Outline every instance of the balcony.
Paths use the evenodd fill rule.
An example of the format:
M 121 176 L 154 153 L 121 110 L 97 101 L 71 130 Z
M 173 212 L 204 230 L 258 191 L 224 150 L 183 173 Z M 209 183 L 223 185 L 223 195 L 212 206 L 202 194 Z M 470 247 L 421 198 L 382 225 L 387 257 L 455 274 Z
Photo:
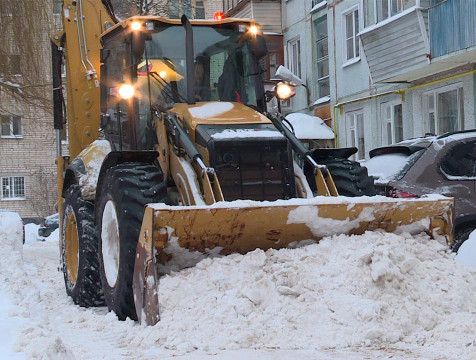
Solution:
M 431 54 L 432 58 L 436 58 L 450 54 L 455 52 L 464 53 L 470 48 L 476 46 L 476 33 L 475 29 L 476 9 L 476 0 L 448 0 L 433 7 L 429 10 L 430 19 L 429 23 L 430 27 L 430 40 Z
M 430 55 L 430 49 L 429 38 L 427 29 L 428 17 L 428 10 L 418 7 L 412 7 L 399 14 L 374 25 L 366 28 L 359 33 L 360 38 L 363 46 L 363 50 L 368 63 L 373 82 L 375 83 L 384 82 L 402 82 L 409 81 L 408 75 L 428 66 Z

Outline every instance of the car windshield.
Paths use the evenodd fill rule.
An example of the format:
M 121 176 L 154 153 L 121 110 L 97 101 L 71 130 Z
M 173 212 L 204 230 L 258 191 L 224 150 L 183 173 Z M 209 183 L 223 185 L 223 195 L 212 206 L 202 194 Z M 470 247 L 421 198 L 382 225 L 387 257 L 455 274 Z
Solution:
M 252 56 L 248 42 L 243 40 L 245 35 L 233 29 L 198 25 L 193 27 L 194 47 L 194 73 L 195 101 L 236 101 L 256 108 L 263 94 L 259 90 L 262 85 L 258 66 Z M 150 102 L 161 107 L 166 107 L 176 103 L 187 102 L 186 60 L 185 31 L 183 26 L 162 24 L 157 26 L 146 43 L 146 49 L 143 59 L 137 66 L 137 81 L 143 95 L 150 91 Z

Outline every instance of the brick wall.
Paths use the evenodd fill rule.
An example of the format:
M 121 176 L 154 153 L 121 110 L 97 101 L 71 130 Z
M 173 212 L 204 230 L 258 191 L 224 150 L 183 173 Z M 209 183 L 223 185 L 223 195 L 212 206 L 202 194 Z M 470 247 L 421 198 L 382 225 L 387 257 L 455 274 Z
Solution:
M 43 106 L 37 106 L 12 98 L 7 91 L 0 91 L 0 112 L 4 115 L 11 113 L 21 116 L 23 138 L 8 138 L 0 137 L 0 177 L 25 176 L 25 196 L 23 200 L 9 200 L 3 198 L 2 184 L 0 181 L 0 209 L 10 209 L 19 212 L 22 217 L 43 217 L 49 215 L 53 212 L 56 198 L 55 133 L 53 126 L 53 117 L 51 112 Z M 22 86 L 33 86 L 38 87 L 42 93 L 46 95 L 46 108 L 52 103 L 51 96 L 51 54 L 49 36 L 55 29 L 55 20 L 52 13 L 52 0 L 37 0 L 44 2 L 45 11 L 44 16 L 38 15 L 34 35 L 34 44 L 31 49 L 32 54 L 21 54 L 21 69 L 23 76 L 18 76 L 18 82 L 25 82 Z M 12 34 L 2 33 L 0 37 L 0 43 L 9 44 L 10 49 L 15 49 L 15 42 L 23 39 L 12 38 Z M 28 83 L 30 78 L 35 78 L 35 84 Z M 35 76 L 29 77 L 32 72 L 35 72 Z M 31 61 L 34 56 L 35 62 Z M 26 27 L 25 32 L 30 28 Z

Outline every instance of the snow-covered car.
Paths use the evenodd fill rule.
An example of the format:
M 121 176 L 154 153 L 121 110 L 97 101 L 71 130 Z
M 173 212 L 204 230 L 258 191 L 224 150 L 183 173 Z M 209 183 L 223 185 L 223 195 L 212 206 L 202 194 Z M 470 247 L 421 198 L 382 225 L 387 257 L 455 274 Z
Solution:
M 59 215 L 60 214 L 56 213 L 45 218 L 43 225 L 39 227 L 38 231 L 38 235 L 42 237 L 47 237 L 51 235 L 51 233 L 59 227 Z
M 444 134 L 440 136 L 431 136 L 403 141 L 395 144 L 374 149 L 369 152 L 370 160 L 364 162 L 370 175 L 374 177 L 376 187 L 380 194 L 398 198 L 417 197 L 422 195 L 435 193 L 455 198 L 455 241 L 452 249 L 456 251 L 476 227 L 476 130 L 469 130 Z

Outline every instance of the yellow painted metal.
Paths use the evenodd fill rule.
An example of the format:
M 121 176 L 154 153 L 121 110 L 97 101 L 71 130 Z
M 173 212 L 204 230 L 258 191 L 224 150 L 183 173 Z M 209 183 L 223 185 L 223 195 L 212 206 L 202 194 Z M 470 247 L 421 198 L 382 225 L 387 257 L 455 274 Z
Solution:
M 69 211 L 67 215 L 66 222 L 66 228 L 64 234 L 65 238 L 64 241 L 65 245 L 66 263 L 68 278 L 71 284 L 75 284 L 77 280 L 78 272 L 79 250 L 79 238 L 76 219 L 75 215 L 73 211 Z
M 431 236 L 447 243 L 452 243 L 454 202 L 452 198 L 426 199 L 388 199 L 354 198 L 342 199 L 318 197 L 311 199 L 290 200 L 266 203 L 250 202 L 246 204 L 239 202 L 222 203 L 212 206 L 169 207 L 156 205 L 147 206 L 137 249 L 138 256 L 135 265 L 134 282 L 136 287 L 143 289 L 148 286 L 149 299 L 145 291 L 141 291 L 140 300 L 142 320 L 152 326 L 158 319 L 158 308 L 157 281 L 157 273 L 151 277 L 150 261 L 156 262 L 156 271 L 160 274 L 186 267 L 192 266 L 202 258 L 237 253 L 243 254 L 259 248 L 265 250 L 272 248 L 277 249 L 297 246 L 302 241 L 311 241 L 318 242 L 324 236 L 343 234 L 362 234 L 366 231 L 381 229 L 388 232 L 407 231 L 411 233 L 427 232 Z
M 315 180 L 318 194 L 321 196 L 331 196 L 331 193 L 328 187 L 325 179 L 321 170 L 317 169 L 315 177 Z
M 100 78 L 99 70 L 100 64 L 101 34 L 105 29 L 106 23 L 115 24 L 100 1 L 88 0 L 79 1 L 71 0 L 64 0 L 62 16 L 63 20 L 63 30 L 66 35 L 65 51 L 67 78 L 67 98 L 69 146 L 69 154 L 73 160 L 88 144 L 97 139 L 100 119 L 100 90 L 99 86 Z M 83 18 L 84 24 L 84 37 L 81 21 L 75 21 Z M 82 18 L 80 15 L 80 5 L 82 5 Z M 90 72 L 89 79 L 85 73 Z
M 138 21 L 142 23 L 149 21 L 156 21 L 161 22 L 165 24 L 178 25 L 182 25 L 180 19 L 171 19 L 158 16 L 135 16 L 124 20 L 118 23 L 113 27 L 107 30 L 103 35 L 104 35 L 115 30 L 119 27 L 126 28 L 130 28 L 132 22 Z M 212 19 L 202 20 L 203 19 L 197 20 L 191 19 L 189 20 L 192 26 L 210 26 L 224 24 L 236 23 L 238 24 L 257 25 L 255 21 L 251 19 L 235 18 L 226 18 L 222 20 L 210 20 Z
M 194 133 L 197 126 L 203 124 L 238 125 L 236 124 L 271 124 L 271 121 L 264 115 L 246 105 L 235 102 L 198 102 L 197 104 L 191 105 L 181 103 L 174 106 L 169 112 L 177 113 L 187 124 L 190 127 L 192 140 L 194 141 Z M 215 113 L 209 109 L 210 115 L 201 117 L 196 116 L 192 116 L 190 110 L 195 109 L 200 109 L 198 108 L 206 109 L 221 108 L 223 111 Z

